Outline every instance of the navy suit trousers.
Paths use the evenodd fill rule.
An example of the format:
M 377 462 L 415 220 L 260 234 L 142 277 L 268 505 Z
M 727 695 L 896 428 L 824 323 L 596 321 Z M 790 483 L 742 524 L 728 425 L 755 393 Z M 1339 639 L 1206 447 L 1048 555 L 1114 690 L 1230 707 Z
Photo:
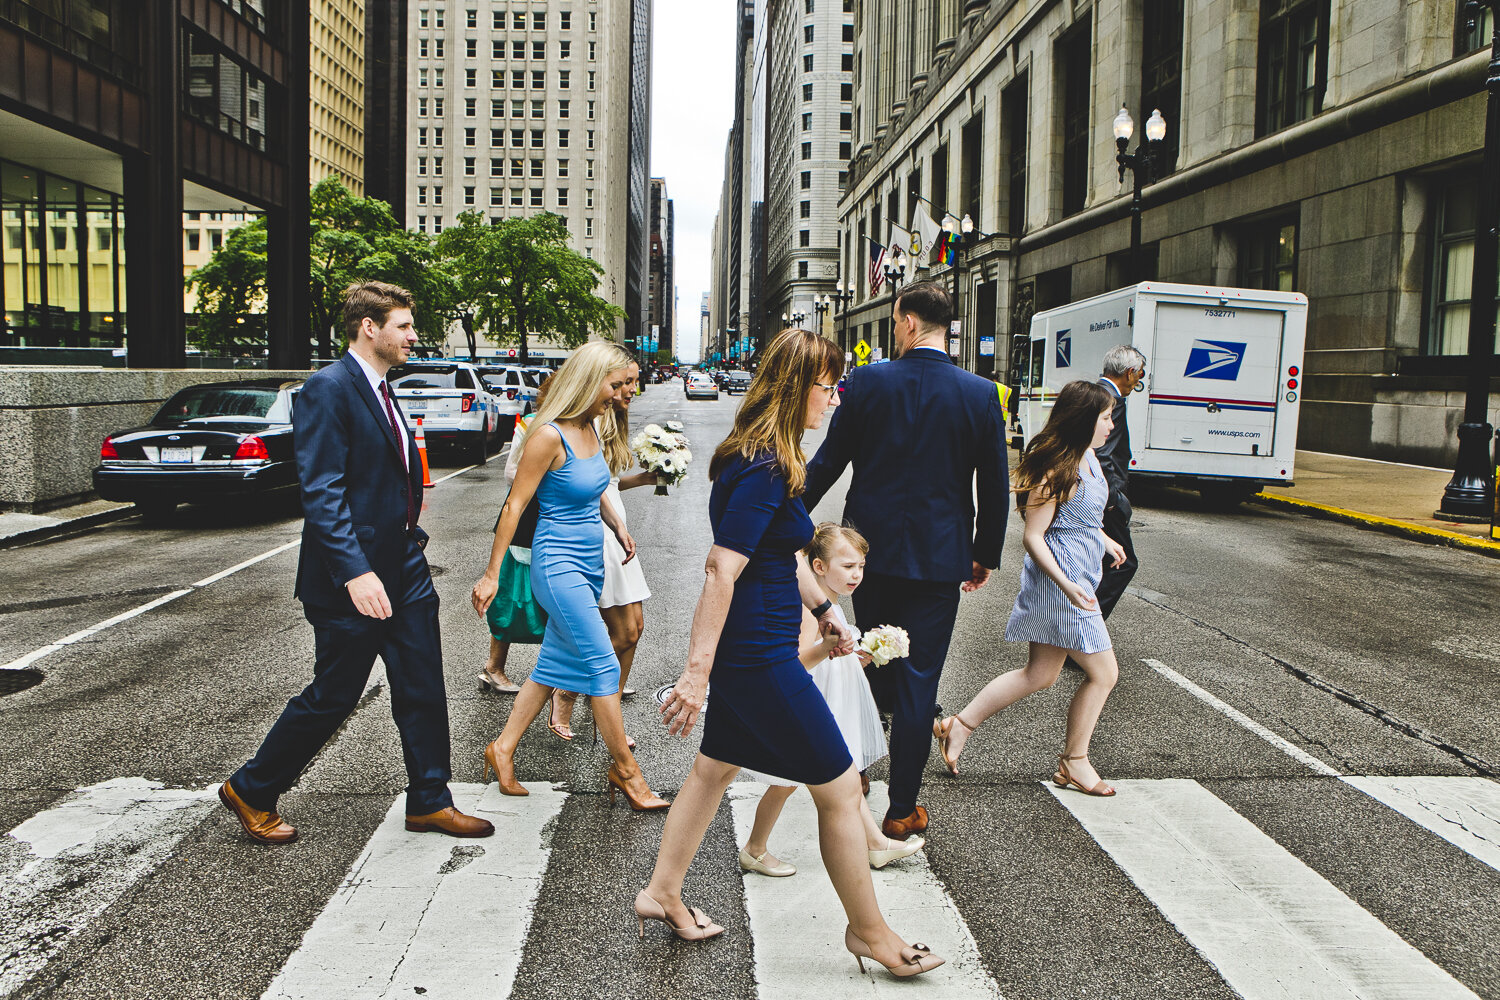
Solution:
M 295 785 L 303 771 L 355 709 L 378 655 L 385 664 L 395 722 L 400 732 L 407 775 L 406 813 L 420 816 L 451 806 L 449 729 L 438 621 L 438 600 L 423 553 L 414 538 L 410 539 L 401 581 L 384 580 L 394 613 L 386 620 L 306 606 L 304 611 L 315 632 L 314 680 L 288 703 L 255 756 L 230 778 L 233 787 L 249 806 L 274 812 L 279 795 Z
M 905 629 L 910 639 L 911 656 L 867 671 L 878 708 L 892 715 L 890 734 L 890 802 L 887 818 L 902 819 L 915 812 L 924 770 L 930 755 L 938 686 L 956 619 L 960 595 L 959 582 L 913 580 L 867 573 L 853 597 L 857 625 L 863 632 L 888 623 Z
M 1123 547 L 1126 554 L 1126 560 L 1118 567 L 1111 566 L 1107 554 L 1101 582 L 1095 592 L 1103 618 L 1108 618 L 1128 586 L 1138 567 L 1138 561 L 1133 547 L 1128 516 L 1115 507 L 1111 507 L 1104 513 L 1103 526 L 1105 534 Z

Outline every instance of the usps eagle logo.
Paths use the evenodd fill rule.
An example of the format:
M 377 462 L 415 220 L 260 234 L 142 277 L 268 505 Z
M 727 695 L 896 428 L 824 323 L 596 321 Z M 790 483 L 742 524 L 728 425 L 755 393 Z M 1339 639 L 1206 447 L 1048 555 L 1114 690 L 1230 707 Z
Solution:
M 1231 381 L 1237 381 L 1247 347 L 1246 343 L 1223 342 L 1195 340 L 1192 346 L 1184 373 L 1185 377 Z
M 1056 347 L 1056 368 L 1062 368 L 1071 367 L 1071 329 L 1066 329 L 1058 331 Z

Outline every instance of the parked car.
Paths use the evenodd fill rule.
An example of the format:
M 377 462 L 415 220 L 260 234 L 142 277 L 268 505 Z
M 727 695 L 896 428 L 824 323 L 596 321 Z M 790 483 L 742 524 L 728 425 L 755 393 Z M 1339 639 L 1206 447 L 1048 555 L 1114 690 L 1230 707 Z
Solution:
M 147 424 L 111 433 L 101 442 L 99 466 L 92 471 L 94 489 L 106 500 L 133 503 L 150 521 L 164 520 L 180 502 L 205 502 L 236 496 L 295 497 L 298 484 L 292 441 L 292 410 L 303 380 L 263 379 L 201 384 L 182 389 L 167 400 Z
M 717 400 L 719 396 L 719 388 L 706 374 L 699 372 L 693 372 L 685 376 L 684 390 L 687 399 L 708 399 Z
M 483 383 L 495 398 L 499 420 L 499 436 L 504 440 L 509 440 L 513 432 L 516 417 L 529 415 L 536 407 L 538 381 L 530 370 L 509 366 L 479 365 L 475 367 Z
M 734 370 L 728 372 L 725 379 L 724 388 L 728 394 L 744 393 L 748 390 L 752 377 L 750 373 L 742 370 Z
M 424 435 L 428 445 L 455 445 L 473 462 L 484 462 L 491 442 L 498 437 L 500 430 L 499 402 L 485 384 L 476 367 L 469 362 L 424 360 L 409 362 L 391 369 L 388 376 L 393 392 L 406 414 L 408 425 L 415 432 L 417 418 L 422 418 Z

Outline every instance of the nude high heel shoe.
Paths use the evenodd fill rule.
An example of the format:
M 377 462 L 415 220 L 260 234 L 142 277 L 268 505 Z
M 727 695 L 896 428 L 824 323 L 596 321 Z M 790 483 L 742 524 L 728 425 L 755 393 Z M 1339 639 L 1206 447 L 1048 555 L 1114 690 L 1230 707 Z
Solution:
M 617 791 L 624 794 L 633 811 L 650 811 L 669 808 L 671 803 L 667 800 L 661 798 L 652 791 L 639 773 L 632 779 L 624 779 L 615 767 L 611 766 L 607 774 L 609 789 L 610 807 L 613 808 Z
M 638 919 L 639 938 L 644 938 L 644 924 L 646 920 L 659 920 L 666 924 L 676 936 L 684 940 L 701 941 L 720 935 L 724 932 L 724 928 L 716 924 L 696 907 L 689 907 L 693 920 L 693 925 L 679 927 L 671 922 L 664 907 L 643 889 L 635 898 L 634 909 Z
M 530 792 L 515 780 L 513 755 L 502 756 L 497 748 L 498 740 L 488 745 L 484 752 L 484 765 L 483 777 L 487 783 L 489 773 L 493 772 L 500 790 L 504 795 L 519 796 L 527 796 Z
M 933 970 L 944 964 L 946 960 L 933 954 L 925 944 L 917 943 L 902 949 L 902 957 L 908 960 L 902 964 L 894 966 L 886 966 L 875 958 L 868 944 L 854 934 L 851 926 L 846 926 L 845 943 L 846 949 L 857 958 L 861 972 L 865 974 L 864 959 L 868 958 L 882 965 L 892 975 L 899 978 L 910 978 Z

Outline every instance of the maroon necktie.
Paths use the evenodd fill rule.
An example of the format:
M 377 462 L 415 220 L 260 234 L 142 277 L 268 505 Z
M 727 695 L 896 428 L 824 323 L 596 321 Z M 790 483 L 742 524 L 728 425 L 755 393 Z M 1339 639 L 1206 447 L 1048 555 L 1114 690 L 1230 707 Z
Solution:
M 383 379 L 380 383 L 380 391 L 392 431 L 399 448 L 403 439 L 400 431 L 395 412 L 389 393 L 388 385 Z M 416 509 L 415 498 L 408 480 L 403 491 L 406 496 L 406 529 L 409 533 L 414 529 L 416 522 Z M 403 468 L 409 468 L 405 452 L 402 448 Z

